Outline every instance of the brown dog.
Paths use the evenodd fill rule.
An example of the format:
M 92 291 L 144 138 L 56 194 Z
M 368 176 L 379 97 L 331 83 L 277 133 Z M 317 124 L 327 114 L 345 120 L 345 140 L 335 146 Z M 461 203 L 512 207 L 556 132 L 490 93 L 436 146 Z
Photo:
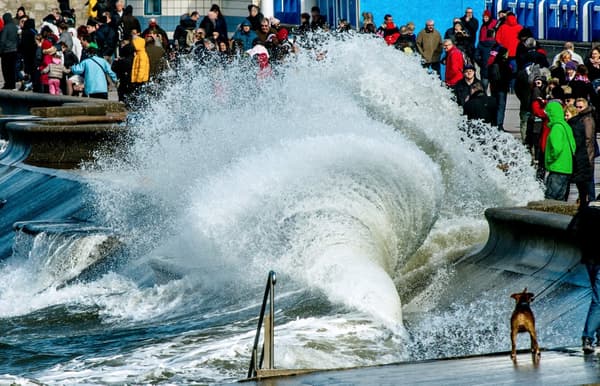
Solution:
M 530 334 L 531 342 L 531 350 L 534 356 L 533 357 L 534 363 L 540 358 L 540 352 L 537 340 L 535 326 L 535 321 L 533 313 L 530 307 L 530 303 L 535 294 L 528 292 L 526 287 L 522 293 L 515 293 L 510 296 L 515 299 L 516 305 L 511 317 L 511 342 L 512 346 L 511 355 L 513 362 L 516 362 L 516 342 L 517 334 L 523 332 L 527 332 Z

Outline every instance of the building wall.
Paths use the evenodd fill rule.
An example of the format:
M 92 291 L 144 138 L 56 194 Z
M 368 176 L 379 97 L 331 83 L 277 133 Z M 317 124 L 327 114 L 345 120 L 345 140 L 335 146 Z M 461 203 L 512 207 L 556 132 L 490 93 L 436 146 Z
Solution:
M 413 21 L 417 28 L 417 32 L 421 30 L 429 18 L 435 20 L 435 28 L 443 35 L 446 29 L 451 28 L 453 17 L 462 17 L 466 8 L 469 7 L 473 8 L 475 17 L 481 22 L 483 11 L 485 7 L 485 0 L 421 0 L 417 1 L 397 0 L 360 0 L 360 12 L 372 12 L 377 26 L 383 22 L 384 15 L 388 13 L 392 15 L 396 24 L 403 25 L 409 21 Z

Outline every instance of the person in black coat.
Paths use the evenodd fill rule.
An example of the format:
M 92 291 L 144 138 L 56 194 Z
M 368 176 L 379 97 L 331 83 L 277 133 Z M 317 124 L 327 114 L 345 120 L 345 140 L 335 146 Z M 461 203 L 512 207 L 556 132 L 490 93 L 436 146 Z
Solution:
M 251 23 L 251 30 L 255 31 L 255 32 L 260 30 L 260 24 L 264 16 L 261 12 L 260 14 L 260 9 L 257 5 L 251 4 L 249 5 L 248 6 L 248 11 L 249 15 L 245 18 Z
M 454 89 L 458 106 L 463 106 L 471 94 L 471 89 L 473 85 L 481 82 L 477 79 L 474 66 L 470 64 L 466 64 L 463 69 L 463 78 L 456 84 Z
M 462 110 L 468 119 L 480 119 L 493 126 L 497 126 L 497 104 L 495 98 L 487 95 L 484 91 L 481 83 L 475 83 L 471 88 L 471 94 L 469 98 L 465 103 Z
M 465 10 L 465 14 L 460 20 L 462 24 L 465 28 L 468 33 L 469 41 L 469 49 L 467 53 L 472 62 L 474 62 L 474 55 L 476 39 L 477 32 L 479 31 L 479 23 L 478 18 L 474 17 L 473 10 L 470 6 Z
M 35 28 L 35 19 L 27 19 L 22 29 L 21 35 L 21 39 L 19 44 L 18 49 L 23 59 L 24 70 L 25 74 L 29 76 L 30 80 L 35 68 L 35 57 L 37 48 L 36 38 L 37 32 Z
M 131 102 L 130 99 L 130 94 L 132 93 L 131 78 L 131 74 L 135 50 L 128 40 L 124 40 L 122 45 L 119 50 L 120 56 L 113 61 L 111 68 L 115 73 L 119 79 L 119 83 L 117 88 L 118 98 L 119 101 L 124 103 L 129 106 Z M 125 38 L 131 39 L 131 35 Z
M 579 115 L 575 106 L 567 106 L 565 109 L 565 117 L 572 130 L 576 145 L 573 160 L 573 172 L 571 176 L 571 182 L 575 183 L 578 189 L 580 206 L 587 206 L 589 202 L 589 185 L 592 180 L 592 176 L 593 169 L 588 155 L 586 143 L 586 132 L 584 124 L 582 120 L 583 115 Z
M 14 23 L 11 13 L 7 12 L 2 17 L 4 23 L 4 27 L 0 32 L 0 53 L 2 74 L 4 78 L 4 84 L 3 89 L 11 90 L 16 88 L 16 73 L 17 51 L 19 41 L 18 34 L 18 28 Z
M 96 32 L 96 41 L 99 47 L 99 56 L 101 56 L 110 63 L 112 61 L 112 57 L 115 52 L 117 41 L 117 36 L 115 30 L 110 26 L 111 21 L 107 15 L 103 15 L 98 18 L 100 25 Z
M 490 87 L 491 95 L 496 98 L 498 111 L 497 116 L 497 121 L 498 129 L 503 131 L 504 130 L 503 126 L 506 106 L 507 96 L 510 88 L 510 84 L 512 77 L 512 70 L 508 61 L 508 53 L 507 49 L 503 47 L 492 50 L 490 55 L 494 57 L 493 62 L 488 67 L 488 75 L 490 82 Z
M 121 19 L 123 31 L 123 36 L 131 36 L 131 31 L 135 29 L 140 34 L 142 30 L 139 20 L 133 15 L 133 7 L 128 4 L 124 11 L 123 15 Z
M 213 38 L 213 32 L 218 32 L 218 38 L 227 39 L 227 26 L 226 21 L 218 5 L 213 3 L 207 15 L 203 19 L 200 23 L 199 27 L 204 29 L 208 38 Z

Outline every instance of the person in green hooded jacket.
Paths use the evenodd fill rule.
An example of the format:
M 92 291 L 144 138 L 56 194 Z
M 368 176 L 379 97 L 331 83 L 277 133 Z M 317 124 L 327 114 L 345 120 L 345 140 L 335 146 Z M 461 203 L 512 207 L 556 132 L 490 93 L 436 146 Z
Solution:
M 565 119 L 562 105 L 556 101 L 551 101 L 544 107 L 549 120 L 550 133 L 548 137 L 545 152 L 545 167 L 549 173 L 546 179 L 546 185 L 545 198 L 550 199 L 567 201 L 567 190 L 569 183 L 570 177 L 573 171 L 573 157 L 576 147 L 574 136 L 571 128 Z

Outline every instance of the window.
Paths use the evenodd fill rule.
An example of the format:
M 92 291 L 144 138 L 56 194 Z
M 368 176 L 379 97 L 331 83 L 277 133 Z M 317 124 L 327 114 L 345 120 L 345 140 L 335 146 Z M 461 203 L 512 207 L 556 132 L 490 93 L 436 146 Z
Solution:
M 161 13 L 161 0 L 144 0 L 144 13 L 147 15 L 160 15 Z

